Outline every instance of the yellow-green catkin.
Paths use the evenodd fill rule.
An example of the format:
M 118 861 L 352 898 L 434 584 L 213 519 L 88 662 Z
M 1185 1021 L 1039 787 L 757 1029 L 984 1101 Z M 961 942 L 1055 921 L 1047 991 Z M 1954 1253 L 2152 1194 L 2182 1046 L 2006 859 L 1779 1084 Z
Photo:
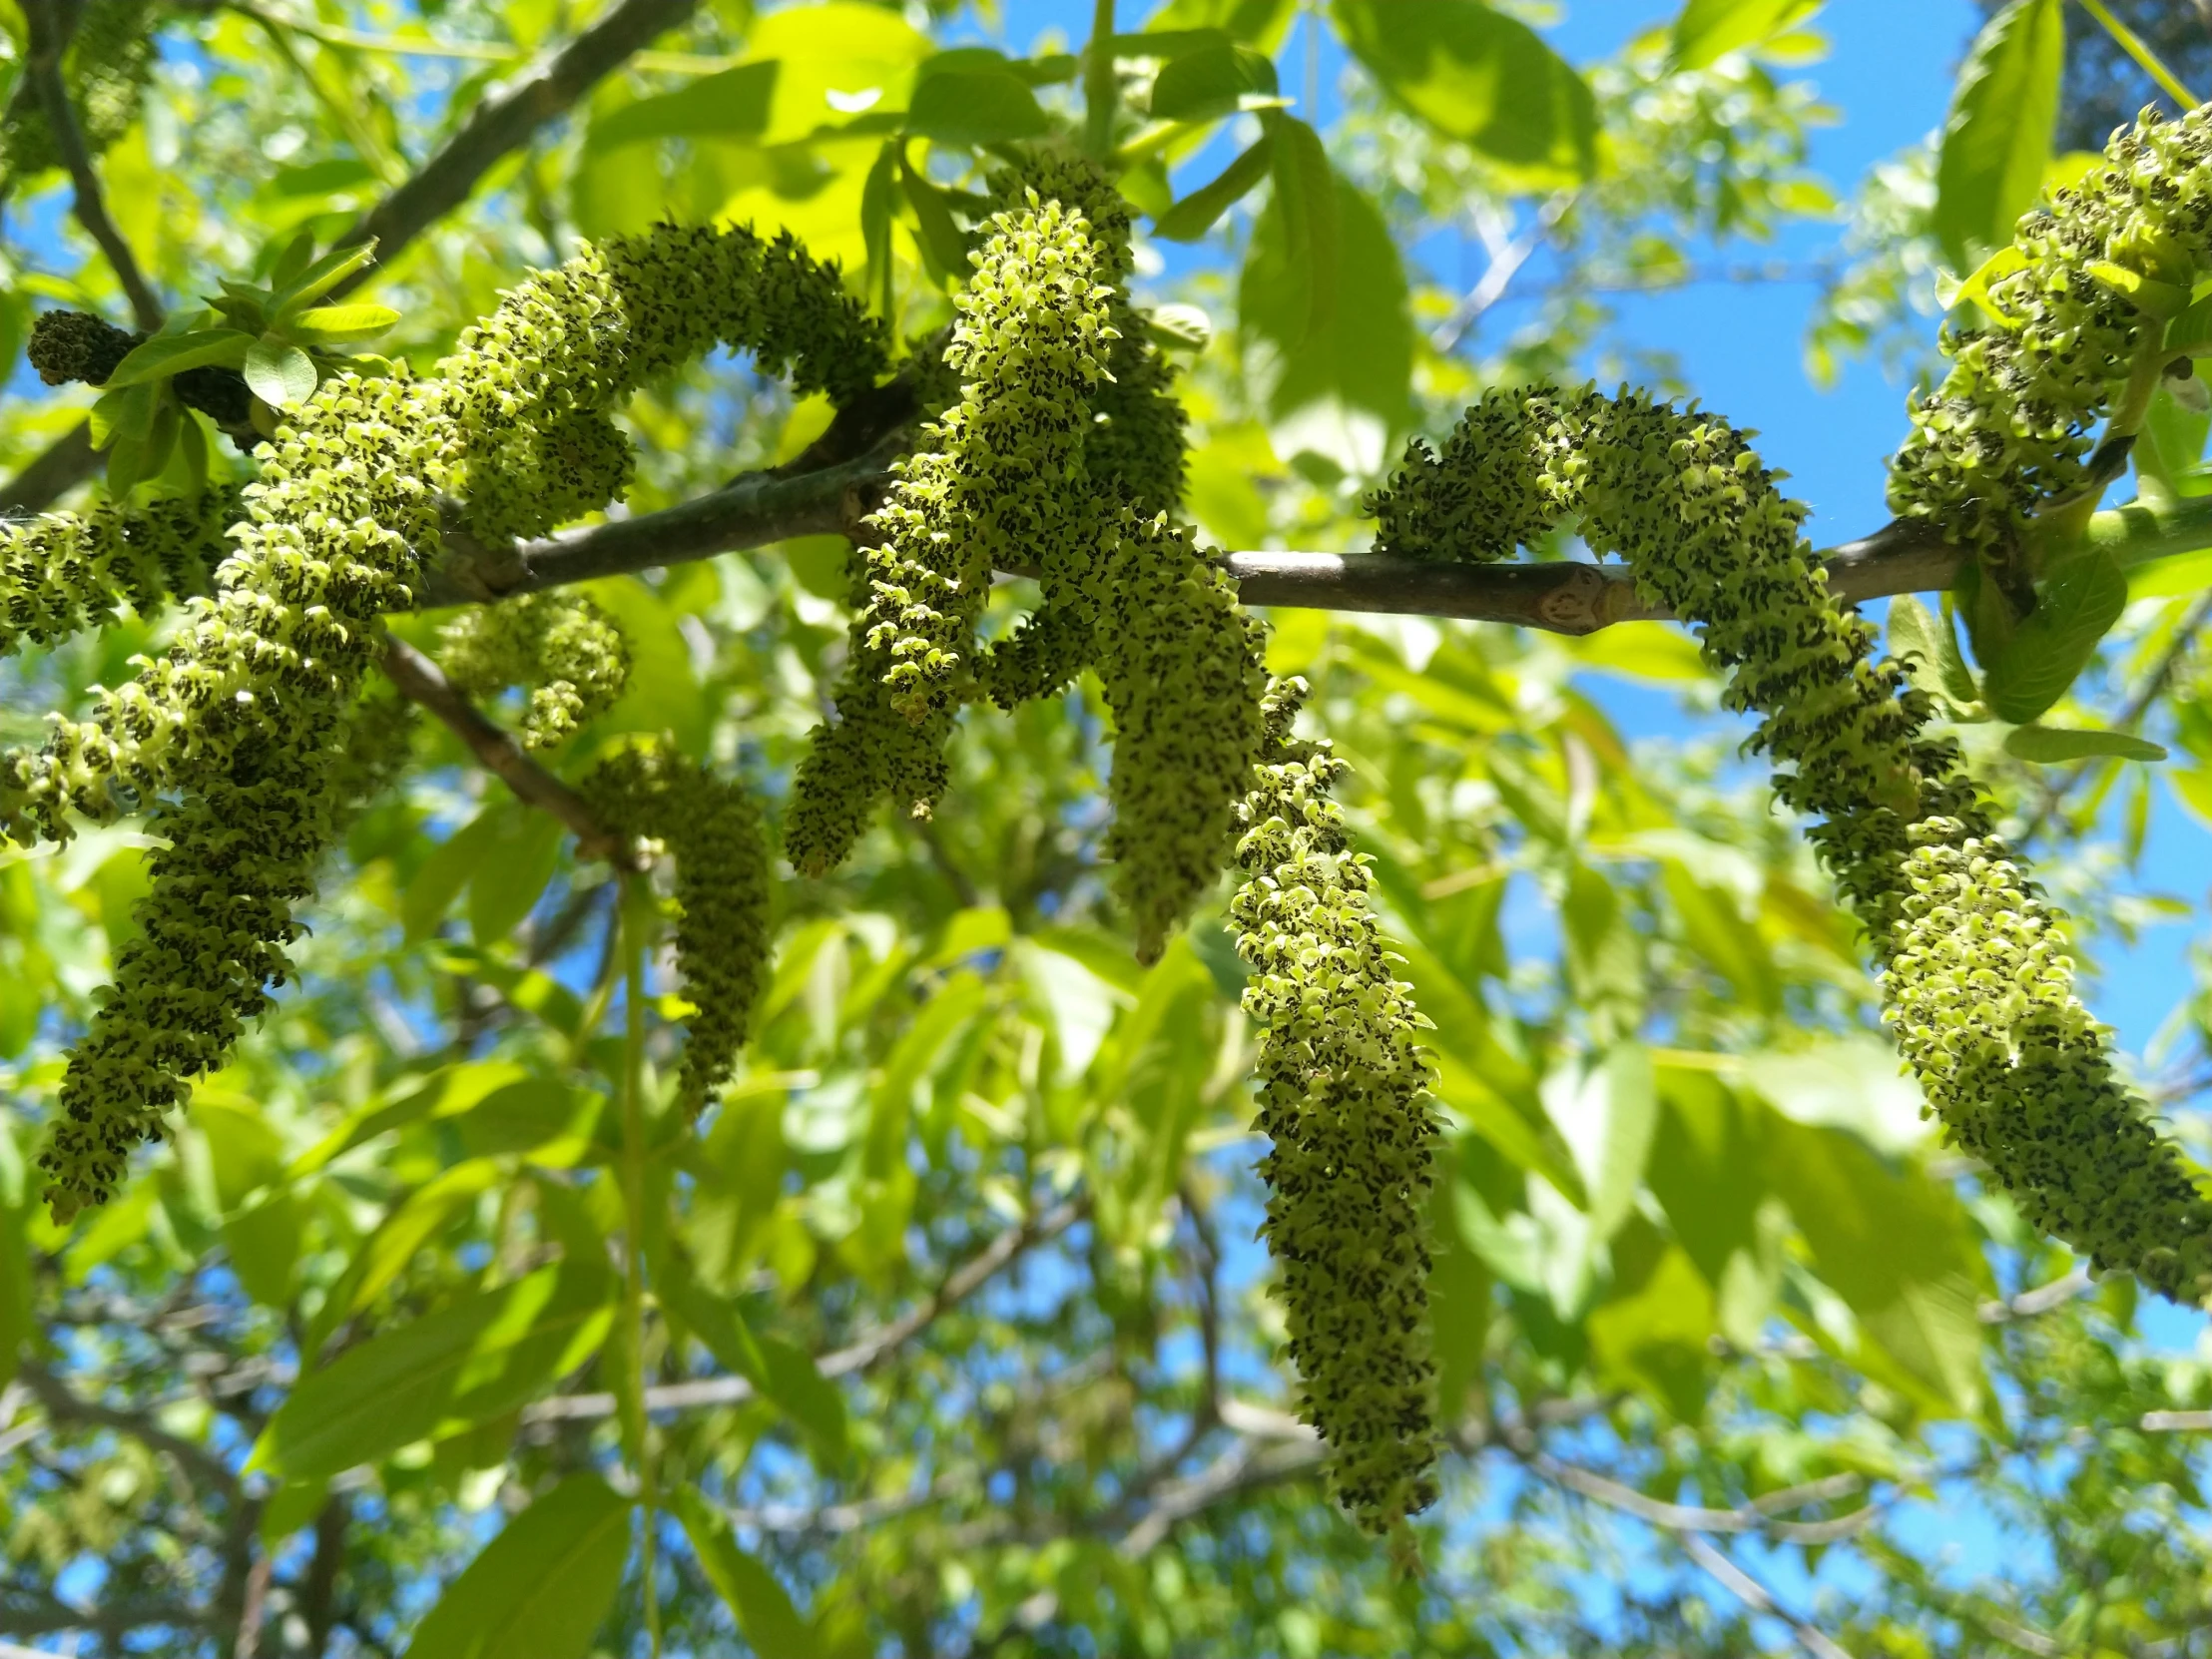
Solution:
M 2201 108 L 2171 122 L 2150 111 L 2114 135 L 2100 164 L 2018 223 L 2013 248 L 1998 257 L 1986 285 L 1987 305 L 2005 320 L 1982 314 L 1963 328 L 1945 328 L 1942 344 L 1952 366 L 1936 390 L 1913 400 L 1913 430 L 1892 463 L 1891 506 L 1901 516 L 1938 521 L 1947 540 L 1987 558 L 2020 540 L 2037 506 L 2083 488 L 2093 434 L 2116 388 L 2128 379 L 2142 349 L 2156 350 L 2165 333 L 2162 312 L 2186 303 L 2195 278 L 2212 266 L 2212 115 Z M 2169 303 L 2145 305 L 2127 291 L 2132 279 L 2146 279 Z
M 1119 895 L 1130 913 L 1140 961 L 1155 961 L 1196 902 L 1214 885 L 1229 850 L 1237 806 L 1263 742 L 1264 629 L 1240 610 L 1230 580 L 1197 552 L 1189 534 L 1161 517 L 1144 519 L 1122 507 L 1095 623 L 1097 667 L 1114 727 L 1109 797 L 1115 813 L 1105 840 Z
M 941 753 L 958 707 L 970 697 L 976 677 L 975 627 L 994 567 L 1059 560 L 1096 543 L 1097 507 L 1082 482 L 1081 452 L 1089 421 L 1089 394 L 1110 341 L 1106 318 L 1111 291 L 1099 281 L 1101 248 L 1082 216 L 1055 202 L 1025 196 L 1018 208 L 994 215 L 972 278 L 956 299 L 956 320 L 944 362 L 960 378 L 960 396 L 923 427 L 920 445 L 898 463 L 886 502 L 868 521 L 881 540 L 863 552 L 865 575 L 843 675 L 832 695 L 837 719 L 819 728 L 797 774 L 785 834 L 786 852 L 803 873 L 823 874 L 842 861 L 886 795 L 915 817 L 927 816 L 949 777 Z
M 1422 557 L 1499 558 L 1571 513 L 1591 547 L 1628 558 L 1642 599 L 1700 624 L 1706 661 L 1729 675 L 1726 703 L 1764 716 L 1753 743 L 1776 760 L 1775 793 L 1787 807 L 1817 819 L 1808 833 L 1867 929 L 1882 976 L 1887 1022 L 1952 1142 L 1983 1162 L 2033 1225 L 2065 1241 L 2099 1270 L 2125 1270 L 2174 1299 L 2197 1300 L 2212 1289 L 2212 1209 L 2112 1068 L 2107 1035 L 2077 1000 L 2060 918 L 2042 902 L 2021 859 L 1999 839 L 1952 743 L 1925 734 L 1933 707 L 1894 663 L 1875 663 L 1873 627 L 1829 597 L 1821 563 L 1800 533 L 1805 507 L 1784 498 L 1743 434 L 1718 418 L 1633 395 L 1543 389 L 1486 397 L 1438 454 L 1416 442 L 1400 475 L 1376 501 L 1382 550 Z
M 1258 1060 L 1259 1128 L 1272 1143 L 1259 1168 L 1269 1190 L 1263 1233 L 1281 1272 L 1280 1296 L 1299 1377 L 1301 1415 L 1328 1444 L 1330 1484 L 1361 1526 L 1384 1535 L 1436 1499 L 1425 1215 L 1436 1126 L 1427 1097 L 1428 1071 L 1416 1035 L 1423 1026 L 1368 899 L 1373 879 L 1365 859 L 1353 850 L 1331 786 L 1345 768 L 1324 743 L 1299 742 L 1292 729 L 1307 687 L 1295 680 L 1275 685 L 1266 701 L 1266 749 L 1240 811 L 1236 859 L 1246 876 L 1230 907 L 1240 950 L 1253 970 L 1243 1006 L 1264 1028 Z
M 686 758 L 666 742 L 629 745 L 597 765 L 580 791 L 610 830 L 663 844 L 673 856 L 677 964 L 690 1014 L 679 1088 L 690 1112 L 699 1113 L 733 1072 L 768 972 L 772 952 L 770 854 L 757 810 L 741 784 Z
M 47 645 L 105 622 L 127 607 L 147 615 L 177 597 L 208 592 L 214 570 L 229 550 L 228 531 L 243 515 L 243 498 L 238 488 L 218 487 L 194 496 L 168 497 L 133 506 L 104 500 L 81 514 L 59 513 L 0 524 L 0 655 L 27 644 Z
M 614 705 L 627 687 L 631 661 L 627 640 L 614 619 L 588 597 L 563 591 L 520 595 L 466 611 L 441 631 L 439 663 L 449 680 L 466 696 L 483 700 L 514 686 L 529 689 L 521 723 L 523 742 L 530 750 L 554 747 Z
M 884 361 L 879 330 L 836 279 L 787 240 L 768 243 L 748 232 L 663 228 L 586 253 L 519 285 L 492 316 L 466 331 L 435 379 L 329 377 L 257 453 L 263 465 L 209 598 L 193 600 L 171 646 L 130 684 L 101 696 L 88 720 L 58 723 L 44 747 L 0 760 L 0 827 L 14 840 L 69 838 L 73 814 L 102 819 L 145 806 L 165 843 L 148 854 L 149 891 L 134 910 L 141 932 L 120 953 L 114 982 L 68 1062 L 51 1139 L 40 1159 L 53 1212 L 62 1218 L 113 1193 L 134 1145 L 160 1135 L 164 1113 L 183 1102 L 192 1077 L 217 1067 L 289 970 L 284 950 L 300 927 L 293 917 L 337 831 L 347 716 L 374 652 L 378 616 L 411 606 L 419 558 L 438 547 L 445 503 L 455 499 L 475 536 L 538 534 L 621 475 L 606 456 L 607 412 L 639 384 L 719 342 L 754 350 L 764 366 L 843 397 L 870 383 Z
M 1043 561 L 1052 553 L 1095 543 L 1096 506 L 1081 485 L 1081 453 L 1089 419 L 1089 398 L 1111 338 L 1105 314 L 1112 291 L 1100 281 L 1100 244 L 1080 214 L 1032 195 L 1023 210 L 996 214 L 963 293 L 945 362 L 962 378 L 962 397 L 924 429 L 922 445 L 897 465 L 887 501 L 869 521 L 883 539 L 867 553 L 871 582 L 867 647 L 886 656 L 883 672 L 894 709 L 913 721 L 941 713 L 962 701 L 974 649 L 974 629 L 993 569 Z

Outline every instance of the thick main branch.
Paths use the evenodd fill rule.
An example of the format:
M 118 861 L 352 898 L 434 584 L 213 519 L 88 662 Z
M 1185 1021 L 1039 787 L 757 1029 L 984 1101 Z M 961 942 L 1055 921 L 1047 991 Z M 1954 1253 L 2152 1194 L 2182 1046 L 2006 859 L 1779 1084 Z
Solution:
M 815 533 L 853 534 L 888 482 L 882 445 L 855 459 L 795 474 L 773 471 L 746 475 L 718 491 L 678 506 L 502 548 L 453 547 L 422 593 L 422 603 L 432 605 L 539 590 L 599 576 L 661 568 Z M 1570 560 L 1514 564 L 1461 564 L 1365 553 L 1245 551 L 1220 556 L 1247 605 L 1430 616 L 1514 624 L 1577 637 L 1623 621 L 1665 619 L 1665 613 L 1642 604 L 1627 566 Z M 1963 554 L 1930 524 L 1903 521 L 1823 552 L 1831 592 L 1845 603 L 1950 587 Z M 2158 509 L 2139 503 L 2095 514 L 2086 539 L 2125 567 L 2212 546 L 2212 497 Z

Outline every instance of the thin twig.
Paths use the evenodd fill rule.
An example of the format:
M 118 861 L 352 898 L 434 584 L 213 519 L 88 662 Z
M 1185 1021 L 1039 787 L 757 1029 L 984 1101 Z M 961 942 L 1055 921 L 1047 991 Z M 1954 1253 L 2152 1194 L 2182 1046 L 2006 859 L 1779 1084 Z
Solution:
M 108 212 L 101 185 L 62 76 L 62 57 L 71 33 L 60 0 L 27 0 L 24 8 L 30 36 L 26 70 L 37 90 L 58 155 L 73 184 L 72 214 L 103 252 L 130 301 L 138 324 L 149 332 L 161 328 L 166 310 L 139 268 L 135 256 Z
M 346 244 L 374 238 L 384 265 L 439 219 L 466 200 L 486 173 L 659 35 L 684 24 L 696 9 L 698 0 L 620 0 L 607 14 L 545 59 L 475 105 L 459 130 L 410 177 L 364 214 L 344 236 Z M 21 511 L 41 511 L 94 472 L 97 461 L 82 424 L 61 435 L 0 490 L 0 503 Z M 364 271 L 337 286 L 331 297 L 338 297 L 368 277 Z M 141 311 L 141 324 L 153 329 L 161 323 L 158 306 L 150 323 Z M 37 0 L 34 10 L 55 0 Z
M 1691 1559 L 1755 1611 L 1778 1619 L 1788 1626 L 1801 1644 L 1818 1659 L 1853 1659 L 1851 1654 L 1820 1630 L 1781 1604 L 1768 1589 L 1707 1539 L 1698 1533 L 1679 1534 L 1683 1546 Z
M 936 1290 L 900 1317 L 871 1330 L 849 1345 L 817 1358 L 816 1369 L 827 1380 L 864 1372 L 921 1332 L 1025 1252 L 1060 1235 L 1089 1212 L 1087 1202 L 1076 1199 L 999 1234 L 990 1244 L 948 1275 Z M 744 1377 L 716 1377 L 654 1387 L 644 1391 L 648 1410 L 684 1409 L 735 1404 L 756 1396 L 757 1388 Z M 613 1392 L 555 1395 L 524 1409 L 525 1421 L 603 1418 L 618 1409 Z
M 552 815 L 576 835 L 580 852 L 590 857 L 603 858 L 623 868 L 638 867 L 631 843 L 604 828 L 579 795 L 528 757 L 517 740 L 462 697 L 429 659 L 397 637 L 386 636 L 382 666 L 400 692 L 446 724 L 486 769 L 500 778 L 519 799 Z
M 1431 334 L 1431 344 L 1438 352 L 1449 352 L 1480 317 L 1503 297 L 1511 281 L 1575 201 L 1575 191 L 1560 191 L 1545 200 L 1530 226 L 1517 236 L 1495 247 L 1491 261 L 1475 284 Z
M 475 105 L 459 130 L 411 177 L 360 218 L 338 241 L 347 245 L 375 239 L 380 262 L 388 263 L 423 230 L 463 204 L 493 165 L 528 141 L 541 126 L 570 109 L 588 90 L 657 37 L 688 22 L 698 0 L 620 0 L 605 15 L 560 48 Z M 350 291 L 369 276 L 364 269 L 332 290 L 333 298 Z
M 221 1457 L 207 1447 L 163 1429 L 140 1412 L 80 1397 L 64 1382 L 28 1362 L 20 1369 L 19 1378 L 44 1406 L 50 1418 L 110 1429 L 129 1435 L 155 1451 L 173 1458 L 187 1473 L 198 1476 L 235 1501 L 242 1492 L 238 1475 Z

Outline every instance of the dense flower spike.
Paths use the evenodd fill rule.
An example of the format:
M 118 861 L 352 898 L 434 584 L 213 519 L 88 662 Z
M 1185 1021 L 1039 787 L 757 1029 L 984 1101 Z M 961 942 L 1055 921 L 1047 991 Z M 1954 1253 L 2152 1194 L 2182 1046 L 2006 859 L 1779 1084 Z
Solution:
M 757 811 L 740 783 L 719 778 L 665 744 L 628 746 L 599 764 L 581 790 L 610 829 L 667 845 L 675 860 L 676 955 L 686 997 L 692 1004 L 680 1086 L 690 1112 L 701 1112 L 733 1070 L 766 978 L 772 952 L 769 851 Z
M 171 497 L 131 507 L 104 500 L 81 515 L 63 513 L 0 524 L 0 655 L 26 644 L 50 644 L 113 616 L 126 606 L 148 614 L 175 597 L 206 593 L 229 546 L 228 531 L 243 515 L 243 497 L 237 488 L 215 488 L 194 497 Z
M 1139 960 L 1156 960 L 1172 931 L 1217 878 L 1231 839 L 1234 814 L 1263 741 L 1262 698 L 1266 688 L 1261 625 L 1241 613 L 1229 579 L 1198 554 L 1187 533 L 1159 519 L 1141 520 L 1125 510 L 1095 628 L 1099 676 L 1115 723 L 1114 762 L 1108 789 L 1115 813 L 1105 849 L 1116 862 L 1116 885 L 1132 916 Z
M 1423 1026 L 1369 905 L 1370 871 L 1350 842 L 1330 786 L 1345 769 L 1324 743 L 1298 743 L 1291 730 L 1307 688 L 1296 680 L 1275 686 L 1266 701 L 1267 755 L 1237 816 L 1245 829 L 1235 854 L 1247 877 L 1230 907 L 1241 951 L 1253 969 L 1243 1006 L 1265 1026 L 1258 1062 L 1260 1127 L 1273 1144 L 1259 1167 L 1270 1189 L 1264 1235 L 1280 1267 L 1290 1352 L 1302 1379 L 1301 1414 L 1327 1441 L 1331 1483 L 1340 1501 L 1371 1531 L 1384 1534 L 1437 1497 L 1426 1282 L 1425 1199 L 1436 1127 L 1426 1100 L 1427 1070 L 1414 1034 Z
M 602 505 L 628 464 L 607 414 L 636 385 L 718 342 L 754 349 L 766 368 L 790 368 L 800 385 L 845 396 L 871 382 L 884 360 L 878 331 L 827 272 L 787 240 L 769 244 L 747 232 L 662 228 L 530 278 L 461 339 L 436 380 L 328 378 L 257 454 L 264 467 L 209 598 L 196 599 L 171 648 L 79 722 L 60 722 L 44 748 L 0 762 L 0 826 L 14 839 L 69 837 L 72 813 L 102 820 L 145 805 L 168 844 L 149 854 L 150 890 L 134 912 L 143 930 L 120 954 L 114 984 L 69 1061 L 52 1140 L 40 1159 L 58 1217 L 110 1196 L 134 1144 L 156 1136 L 193 1076 L 216 1067 L 288 970 L 283 950 L 299 930 L 291 906 L 308 895 L 354 777 L 337 763 L 381 613 L 410 606 L 418 559 L 438 546 L 447 503 L 459 500 L 464 526 L 478 536 L 536 534 L 565 514 Z M 736 867 L 745 833 L 728 807 L 694 790 L 705 865 L 711 879 Z M 721 926 L 736 896 L 699 895 L 693 908 Z M 708 1056 L 731 1049 L 726 1012 L 701 1045 Z
M 131 684 L 104 696 L 90 721 L 60 727 L 41 753 L 15 757 L 0 787 L 10 834 L 68 835 L 63 805 L 97 813 L 113 799 L 97 789 L 103 775 L 145 794 L 173 786 L 152 820 L 167 843 L 148 855 L 150 890 L 134 910 L 142 932 L 120 952 L 115 983 L 68 1061 L 53 1138 L 40 1160 L 57 1217 L 109 1196 L 133 1144 L 159 1134 L 162 1113 L 183 1101 L 188 1077 L 220 1066 L 240 1031 L 288 971 L 283 949 L 298 932 L 290 907 L 306 896 L 333 834 L 333 768 L 348 707 L 372 658 L 376 615 L 406 605 L 418 547 L 431 545 L 445 470 L 419 388 L 404 380 L 329 379 L 263 452 L 264 468 L 212 599 L 195 600 L 174 644 Z
M 466 696 L 487 699 L 510 687 L 530 688 L 521 728 L 526 748 L 551 748 L 614 705 L 627 686 L 631 661 L 628 643 L 614 619 L 588 597 L 564 593 L 525 594 L 465 612 L 441 631 L 439 661 L 450 682 Z
M 1111 337 L 1105 315 L 1112 290 L 1101 283 L 1101 246 L 1084 218 L 1061 204 L 1032 198 L 1024 210 L 998 214 L 965 291 L 945 361 L 962 377 L 962 397 L 925 428 L 923 445 L 896 466 L 889 498 L 869 521 L 884 537 L 867 555 L 871 579 L 867 646 L 888 655 L 885 677 L 895 710 L 916 721 L 958 705 L 971 664 L 974 628 L 992 569 L 1054 561 L 1097 545 L 1098 515 L 1079 473 L 1090 400 Z
M 763 372 L 788 376 L 798 392 L 825 391 L 839 404 L 874 382 L 888 366 L 881 328 L 843 288 L 834 270 L 818 264 L 786 234 L 770 242 L 745 229 L 664 227 L 587 249 L 556 271 L 538 273 L 506 294 L 493 315 L 463 331 L 454 354 L 440 364 L 448 415 L 466 447 L 456 492 L 467 501 L 467 528 L 486 541 L 535 534 L 613 499 L 627 481 L 632 460 L 628 442 L 606 416 L 640 386 L 720 345 L 752 350 Z
M 2212 114 L 2200 108 L 2170 123 L 2147 111 L 2134 128 L 2115 132 L 2102 164 L 2019 223 L 2015 243 L 1988 266 L 1985 303 L 1998 315 L 1944 334 L 1943 347 L 1953 364 L 1938 388 L 1912 406 L 1913 430 L 1892 463 L 1891 506 L 1902 516 L 1935 519 L 1950 541 L 1987 558 L 2018 541 L 2035 506 L 2083 487 L 2091 435 L 2115 389 L 2140 368 L 2153 377 L 2161 363 L 2165 313 L 2187 302 L 2194 279 L 2212 266 Z
M 1874 663 L 1872 627 L 1828 598 L 1822 566 L 1798 532 L 1806 509 L 1784 498 L 1742 434 L 1719 419 L 1633 396 L 1547 390 L 1486 397 L 1439 456 L 1416 443 L 1400 476 L 1373 503 L 1384 527 L 1382 549 L 1414 556 L 1494 559 L 1571 513 L 1592 547 L 1629 558 L 1643 599 L 1701 623 L 1706 660 L 1730 674 L 1726 702 L 1765 716 L 1755 741 L 1781 765 L 1773 786 L 1785 805 L 1823 820 L 1810 832 L 1843 893 L 1869 928 L 1898 1045 L 1953 1141 L 1986 1163 L 2033 1224 L 2068 1242 L 2100 1270 L 2126 1269 L 2169 1297 L 2193 1301 L 2212 1289 L 2212 1209 L 2111 1069 L 2105 1034 L 2076 999 L 2062 929 L 1993 830 L 1952 745 L 1922 734 L 1932 708 L 1894 663 Z

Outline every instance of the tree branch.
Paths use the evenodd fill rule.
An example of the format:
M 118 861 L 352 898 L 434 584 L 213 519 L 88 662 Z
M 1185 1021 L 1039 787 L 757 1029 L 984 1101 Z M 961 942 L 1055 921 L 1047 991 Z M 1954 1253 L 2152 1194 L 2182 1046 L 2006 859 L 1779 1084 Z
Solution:
M 339 240 L 349 244 L 375 237 L 381 262 L 386 263 L 447 212 L 462 204 L 487 172 L 547 122 L 565 113 L 590 89 L 658 35 L 684 24 L 696 9 L 697 0 L 620 0 L 608 13 L 561 48 L 476 105 L 459 130 L 411 177 L 368 211 Z M 39 512 L 93 473 L 98 461 L 82 424 L 56 439 L 0 491 L 0 504 L 17 511 Z M 333 300 L 368 279 L 368 271 L 355 274 L 331 292 Z M 158 303 L 150 319 L 140 306 L 139 321 L 150 330 L 161 325 Z M 34 14 L 56 0 L 32 0 Z M 79 180 L 79 215 L 86 199 Z
M 1697 1564 L 1754 1610 L 1784 1622 L 1803 1646 L 1818 1659 L 1852 1659 L 1852 1655 L 1815 1626 L 1787 1609 L 1757 1580 L 1703 1536 L 1693 1532 L 1678 1534 L 1684 1549 Z
M 382 667 L 401 693 L 440 719 L 476 757 L 480 764 L 500 778 L 519 799 L 552 815 L 576 835 L 580 850 L 587 856 L 603 858 L 624 868 L 635 867 L 635 854 L 626 840 L 605 829 L 579 795 L 528 757 L 517 740 L 462 697 L 429 659 L 397 637 L 386 636 Z
M 661 568 L 808 534 L 854 532 L 889 480 L 883 468 L 901 440 L 895 431 L 863 456 L 804 473 L 768 471 L 745 474 L 720 490 L 675 507 L 494 550 L 461 546 L 422 586 L 422 603 L 436 605 L 547 588 L 599 576 Z M 1623 621 L 1668 619 L 1638 599 L 1628 566 L 1571 560 L 1485 565 L 1419 560 L 1383 554 L 1255 551 L 1224 553 L 1222 563 L 1248 605 L 1432 616 L 1514 624 L 1577 637 Z M 1963 555 L 1924 521 L 1896 521 L 1873 534 L 1824 551 L 1830 591 L 1843 603 L 1948 588 Z M 2155 509 L 2139 503 L 2098 513 L 2090 520 L 2086 544 L 2109 553 L 2124 567 L 2212 545 L 2212 497 Z
M 242 1493 L 239 1477 L 222 1458 L 206 1447 L 165 1430 L 139 1412 L 81 1398 L 62 1382 L 35 1365 L 23 1364 L 18 1379 L 39 1400 L 51 1419 L 107 1428 L 131 1436 L 157 1452 L 171 1457 L 187 1472 L 198 1476 L 236 1502 Z
M 605 76 L 660 35 L 683 25 L 695 11 L 698 0 L 620 0 L 597 22 L 474 107 L 462 125 L 435 155 L 346 231 L 338 241 L 346 246 L 374 238 L 381 262 L 388 262 L 427 227 L 464 203 L 491 166 L 528 141 L 540 126 L 564 113 Z M 332 290 L 332 299 L 350 291 L 368 277 L 364 269 Z
M 162 327 L 166 309 L 138 267 L 137 259 L 107 210 L 100 182 L 62 77 L 62 58 L 71 31 L 62 12 L 62 0 L 27 0 L 24 9 L 30 35 L 26 72 L 35 85 L 57 152 L 73 184 L 73 215 L 102 251 L 131 303 L 139 326 L 149 331 Z
M 946 1276 L 937 1289 L 900 1317 L 863 1334 L 857 1341 L 817 1358 L 817 1370 L 823 1378 L 833 1379 L 866 1371 L 914 1337 L 1031 1248 L 1058 1237 L 1088 1213 L 1088 1202 L 1077 1198 L 999 1234 L 990 1244 Z M 667 1410 L 736 1404 L 757 1396 L 753 1382 L 742 1377 L 716 1377 L 648 1388 L 644 1394 L 647 1410 Z M 613 1392 L 552 1396 L 524 1409 L 525 1421 L 606 1417 L 618 1408 Z

